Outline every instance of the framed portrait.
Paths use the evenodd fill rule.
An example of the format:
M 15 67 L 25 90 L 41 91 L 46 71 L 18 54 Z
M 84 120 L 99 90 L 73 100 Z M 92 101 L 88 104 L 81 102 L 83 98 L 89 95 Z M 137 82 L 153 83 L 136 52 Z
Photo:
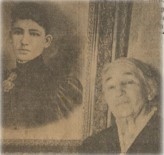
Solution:
M 35 153 L 37 152 L 74 153 L 78 152 L 78 148 L 86 138 L 97 133 L 110 126 L 112 122 L 112 115 L 110 109 L 104 99 L 102 87 L 102 73 L 104 65 L 113 61 L 121 57 L 131 57 L 143 60 L 144 62 L 152 64 L 159 71 L 161 59 L 160 56 L 160 33 L 160 2 L 155 2 L 151 3 L 147 2 L 121 1 L 82 1 L 78 0 L 74 1 L 56 1 L 2 1 L 2 64 L 2 139 L 2 151 L 12 153 Z

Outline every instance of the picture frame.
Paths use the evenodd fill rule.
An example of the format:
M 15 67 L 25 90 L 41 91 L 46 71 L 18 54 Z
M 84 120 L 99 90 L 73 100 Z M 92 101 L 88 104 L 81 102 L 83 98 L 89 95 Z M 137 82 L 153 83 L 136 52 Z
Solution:
M 80 53 L 71 70 L 70 73 L 76 76 L 82 84 L 83 88 L 82 98 L 82 104 L 80 107 L 80 111 L 81 115 L 79 116 L 80 132 L 78 130 L 80 136 L 66 139 L 55 138 L 31 139 L 33 138 L 22 139 L 14 138 L 2 139 L 2 146 L 4 152 L 14 153 L 18 152 L 21 153 L 25 152 L 32 153 L 41 152 L 70 153 L 74 153 L 78 152 L 77 148 L 82 144 L 83 140 L 92 135 L 97 133 L 110 126 L 112 120 L 110 110 L 105 102 L 103 98 L 102 86 L 101 82 L 102 78 L 101 75 L 104 64 L 111 62 L 120 57 L 128 57 L 129 53 L 128 53 L 131 48 L 131 29 L 132 25 L 131 20 L 134 7 L 135 2 L 119 1 L 121 2 L 113 1 L 107 1 L 104 0 L 100 1 L 90 1 L 60 2 L 56 1 L 46 2 L 50 8 L 54 2 L 54 9 L 56 6 L 59 12 L 57 15 L 57 19 L 62 21 L 57 24 L 60 31 L 54 31 L 58 36 L 62 36 L 60 39 L 65 43 L 70 43 L 66 46 L 63 46 L 63 48 L 69 49 L 70 45 L 74 44 L 74 40 L 76 45 L 75 49 Z M 46 64 L 52 67 L 54 59 L 50 58 L 55 57 L 56 53 L 47 51 L 44 56 Z M 4 29 L 9 27 L 9 22 L 8 15 L 3 14 L 3 37 L 7 34 L 8 29 L 4 30 Z M 8 47 L 9 42 L 9 38 L 5 37 L 3 44 L 3 51 L 10 50 L 12 49 Z M 2 8 L 6 8 L 3 11 L 10 10 L 10 2 L 2 2 Z M 56 42 L 59 46 L 60 44 L 56 38 L 53 44 L 48 50 L 51 51 L 56 48 Z M 14 64 L 9 63 L 11 59 L 4 59 L 4 64 L 8 64 L 10 67 Z M 62 37 L 68 37 L 63 41 Z M 11 53 L 6 56 L 11 57 Z M 62 66 L 58 71 L 62 70 Z M 69 37 L 71 33 L 73 36 Z M 63 28 L 65 32 L 62 32 Z M 74 124 L 78 125 L 78 122 Z M 3 138 L 3 131 L 2 133 L 2 137 Z M 55 23 L 54 19 L 53 23 Z

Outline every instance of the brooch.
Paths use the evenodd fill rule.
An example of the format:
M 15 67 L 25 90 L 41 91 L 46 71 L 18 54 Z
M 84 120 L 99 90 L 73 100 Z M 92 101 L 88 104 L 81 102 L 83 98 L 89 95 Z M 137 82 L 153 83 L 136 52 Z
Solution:
M 5 79 L 2 84 L 3 88 L 4 93 L 5 92 L 8 92 L 16 85 L 12 82 L 17 78 L 17 74 L 14 72 L 12 72 L 12 74 L 11 72 L 9 76 L 6 81 Z

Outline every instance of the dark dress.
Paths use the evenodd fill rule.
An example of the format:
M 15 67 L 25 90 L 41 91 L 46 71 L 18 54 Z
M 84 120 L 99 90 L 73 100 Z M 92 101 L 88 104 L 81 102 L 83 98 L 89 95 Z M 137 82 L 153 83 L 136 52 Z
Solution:
M 59 77 L 52 73 L 50 69 L 45 65 L 41 55 L 33 60 L 23 64 L 17 64 L 17 68 L 8 73 L 6 77 L 6 81 L 9 82 L 13 74 L 17 77 L 11 82 L 15 85 L 7 91 L 3 91 L 3 111 L 2 109 L 3 123 L 2 121 L 4 127 L 16 128 L 23 127 L 28 128 L 32 127 L 36 127 L 50 123 L 58 120 L 64 117 L 68 117 L 69 113 L 78 105 L 82 104 L 82 87 L 80 82 L 76 79 L 72 77 Z
M 82 153 L 121 153 L 120 143 L 119 142 L 118 132 L 116 124 L 115 124 L 109 128 L 106 129 L 101 131 L 101 132 L 90 137 L 85 140 L 84 141 L 82 145 L 78 148 L 78 151 Z M 161 133 L 160 128 L 161 130 L 160 123 L 160 118 L 156 113 L 149 121 L 147 124 L 137 137 L 128 150 L 127 153 L 160 153 Z

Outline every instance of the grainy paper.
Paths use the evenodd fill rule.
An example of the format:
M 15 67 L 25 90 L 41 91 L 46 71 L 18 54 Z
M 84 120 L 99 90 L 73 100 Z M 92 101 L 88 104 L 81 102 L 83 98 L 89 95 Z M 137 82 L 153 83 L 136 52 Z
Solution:
M 18 154 L 27 153 L 110 153 L 148 153 L 159 154 L 161 151 L 161 119 L 160 87 L 161 61 L 161 38 L 163 31 L 161 23 L 162 12 L 161 1 L 92 1 L 39 1 L 35 2 L 11 1 L 2 1 L 2 62 L 3 66 L 2 83 L 2 151 L 6 153 L 14 153 Z

